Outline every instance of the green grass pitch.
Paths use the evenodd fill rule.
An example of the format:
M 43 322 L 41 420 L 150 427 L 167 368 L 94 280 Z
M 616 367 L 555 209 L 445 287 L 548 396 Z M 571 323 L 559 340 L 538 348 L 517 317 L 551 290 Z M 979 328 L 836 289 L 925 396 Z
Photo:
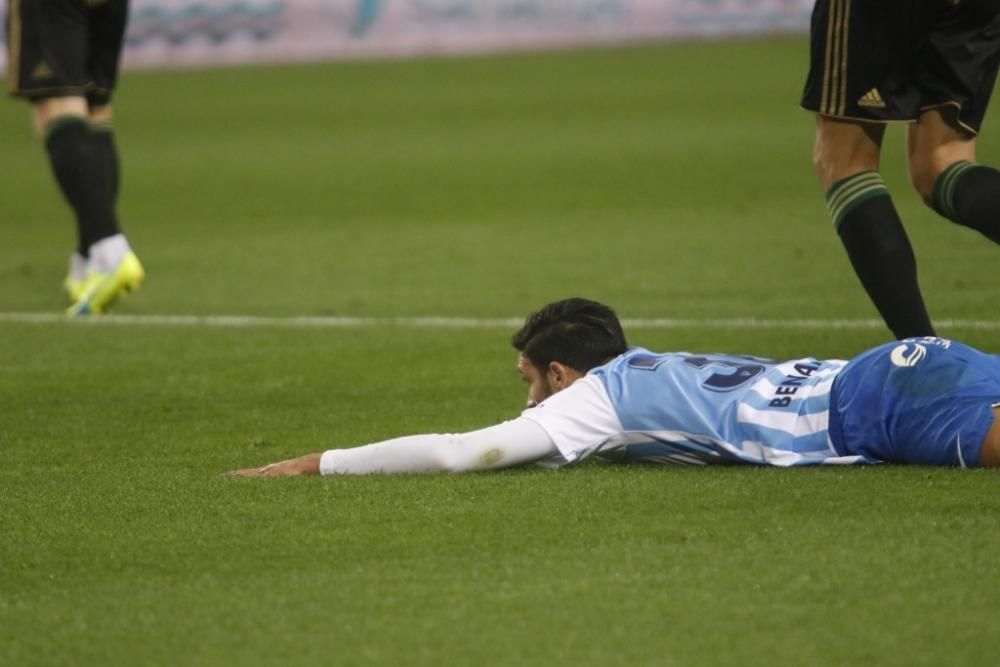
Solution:
M 797 470 L 583 466 L 556 472 L 535 469 L 465 476 L 260 480 L 221 479 L 225 470 L 408 433 L 465 430 L 514 416 L 524 401 L 505 327 L 458 329 L 397 325 L 332 328 L 186 326 L 8 321 L 0 321 L 0 665 L 858 665 L 994 665 L 1000 645 L 1000 477 L 991 471 L 888 468 Z M 551 299 L 580 294 L 609 302 L 628 318 L 686 317 L 690 327 L 631 329 L 631 342 L 656 348 L 845 357 L 888 337 L 880 328 L 739 327 L 707 323 L 712 318 L 863 320 L 875 317 L 829 224 L 810 162 L 813 118 L 796 107 L 808 52 L 805 40 L 794 38 L 465 59 L 125 74 L 115 122 L 125 167 L 121 217 L 149 275 L 144 290 L 115 309 L 122 315 L 392 316 L 517 317 Z M 3 239 L 0 243 L 0 313 L 58 313 L 72 227 L 21 103 L 0 104 Z M 924 210 L 906 183 L 901 127 L 888 139 L 883 169 L 915 246 L 927 301 L 944 334 L 1000 352 L 1000 329 L 959 325 L 962 320 L 996 322 L 1000 249 Z M 992 110 L 979 145 L 982 161 L 1000 162 L 1000 115 Z

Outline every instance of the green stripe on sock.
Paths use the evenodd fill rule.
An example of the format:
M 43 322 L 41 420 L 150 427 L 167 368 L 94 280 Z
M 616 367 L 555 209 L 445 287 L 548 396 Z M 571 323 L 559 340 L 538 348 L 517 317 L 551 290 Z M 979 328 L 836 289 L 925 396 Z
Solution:
M 935 210 L 948 219 L 954 220 L 955 215 L 954 206 L 954 194 L 955 186 L 965 172 L 978 165 L 968 161 L 958 161 L 946 168 L 936 179 L 932 191 L 932 204 Z
M 889 192 L 878 172 L 866 171 L 849 177 L 835 183 L 826 193 L 827 208 L 830 216 L 836 228 L 839 228 L 845 216 L 852 210 L 866 201 L 879 196 L 889 196 Z
M 831 215 L 856 195 L 859 190 L 875 186 L 875 187 L 884 185 L 879 175 L 874 172 L 864 172 L 839 182 L 833 186 L 827 194 L 827 205 Z

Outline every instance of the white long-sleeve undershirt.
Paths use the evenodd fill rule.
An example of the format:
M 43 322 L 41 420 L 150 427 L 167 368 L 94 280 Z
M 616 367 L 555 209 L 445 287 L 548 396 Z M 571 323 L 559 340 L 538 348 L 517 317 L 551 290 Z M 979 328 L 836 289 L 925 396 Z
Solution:
M 486 428 L 461 434 L 431 434 L 407 436 L 349 449 L 331 449 L 323 453 L 320 462 L 320 472 L 324 475 L 343 474 L 461 472 L 496 469 L 526 464 L 549 458 L 558 454 L 557 448 L 545 430 L 538 423 L 523 417 Z

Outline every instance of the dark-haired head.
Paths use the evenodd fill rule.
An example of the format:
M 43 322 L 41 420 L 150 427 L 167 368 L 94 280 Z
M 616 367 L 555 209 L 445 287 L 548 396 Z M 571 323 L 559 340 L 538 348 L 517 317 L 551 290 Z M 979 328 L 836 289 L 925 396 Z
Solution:
M 512 345 L 520 352 L 519 367 L 532 388 L 529 393 L 529 404 L 533 404 L 561 389 L 590 370 L 625 352 L 628 346 L 621 325 L 613 309 L 600 303 L 580 298 L 571 298 L 548 304 L 528 317 L 522 327 L 512 338 Z

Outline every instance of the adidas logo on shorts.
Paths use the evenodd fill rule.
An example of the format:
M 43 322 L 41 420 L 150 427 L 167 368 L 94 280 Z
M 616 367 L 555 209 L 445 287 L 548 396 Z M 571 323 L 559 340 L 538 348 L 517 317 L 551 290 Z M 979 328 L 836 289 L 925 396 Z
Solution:
M 35 66 L 31 72 L 31 78 L 37 81 L 42 81 L 54 78 L 54 73 L 50 65 L 46 61 L 41 61 Z
M 872 88 L 857 101 L 857 105 L 863 107 L 867 107 L 884 108 L 886 105 L 877 88 Z

